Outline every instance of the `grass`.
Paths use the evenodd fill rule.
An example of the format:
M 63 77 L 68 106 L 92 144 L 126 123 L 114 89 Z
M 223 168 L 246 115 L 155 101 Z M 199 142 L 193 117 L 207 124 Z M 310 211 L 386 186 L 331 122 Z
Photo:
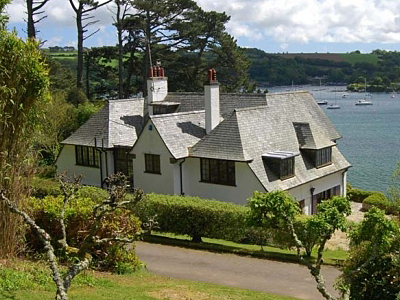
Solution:
M 156 243 L 175 245 L 183 247 L 193 248 L 217 252 L 223 252 L 232 253 L 240 255 L 247 255 L 260 258 L 270 259 L 288 262 L 299 262 L 295 250 L 284 249 L 268 246 L 264 246 L 263 249 L 258 245 L 241 244 L 223 240 L 206 238 L 202 238 L 202 243 L 192 243 L 189 236 L 181 235 L 176 235 L 168 233 L 153 233 L 153 235 L 146 238 L 146 241 Z M 324 255 L 324 263 L 327 264 L 336 266 L 340 265 L 348 256 L 348 252 L 344 250 L 325 250 Z M 313 249 L 312 258 L 313 259 L 317 258 L 317 250 Z
M 221 286 L 213 284 L 183 280 L 177 280 L 152 274 L 144 270 L 132 274 L 126 275 L 114 275 L 107 273 L 103 273 L 90 271 L 83 275 L 79 275 L 73 283 L 69 292 L 69 298 L 72 300 L 107 300 L 122 299 L 153 300 L 157 299 L 186 300 L 252 300 L 296 300 L 296 298 L 275 295 L 236 288 Z M 48 268 L 42 263 L 26 261 L 14 261 L 5 266 L 0 264 L 0 299 L 7 299 L 20 300 L 24 299 L 35 300 L 41 300 L 54 299 L 55 295 L 55 288 L 50 279 L 50 274 Z

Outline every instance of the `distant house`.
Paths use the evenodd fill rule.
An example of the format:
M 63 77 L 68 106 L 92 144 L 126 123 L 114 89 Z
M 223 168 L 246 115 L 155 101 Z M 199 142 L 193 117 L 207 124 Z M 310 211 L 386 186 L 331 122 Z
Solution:
M 270 94 L 220 94 L 215 72 L 211 71 L 203 93 L 168 93 L 167 80 L 162 69 L 153 68 L 148 81 L 148 95 L 147 99 L 109 100 L 103 109 L 63 142 L 64 146 L 57 160 L 58 171 L 67 169 L 72 173 L 85 174 L 84 183 L 101 187 L 105 177 L 120 170 L 128 175 L 133 186 L 142 188 L 147 192 L 197 196 L 242 204 L 255 191 L 285 190 L 299 200 L 299 204 L 308 215 L 315 212 L 317 203 L 334 195 L 346 195 L 346 174 L 350 165 L 339 151 L 336 143 L 341 137 L 309 92 L 305 91 Z

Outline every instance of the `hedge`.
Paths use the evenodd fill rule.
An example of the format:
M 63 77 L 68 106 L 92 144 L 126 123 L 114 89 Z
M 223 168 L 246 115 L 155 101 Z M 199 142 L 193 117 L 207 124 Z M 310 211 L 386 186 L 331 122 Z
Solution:
M 205 237 L 237 241 L 243 237 L 246 224 L 246 217 L 249 210 L 247 207 L 214 200 L 207 200 L 196 197 L 190 197 L 174 196 L 155 194 L 149 194 L 144 201 L 138 205 L 135 211 L 141 221 L 145 223 L 149 219 L 155 216 L 155 220 L 158 222 L 159 230 L 163 232 L 168 232 L 176 234 L 183 234 L 191 236 L 194 241 L 201 241 L 201 237 Z
M 52 196 L 56 197 L 62 194 L 59 185 L 59 184 L 56 180 L 36 177 L 33 181 L 31 193 L 31 196 L 37 198 L 44 198 L 48 196 Z M 99 203 L 104 199 L 108 197 L 106 190 L 96 187 L 90 186 L 84 186 L 78 191 L 77 196 L 83 198 L 91 198 L 94 202 Z
M 400 210 L 399 206 L 395 203 L 387 199 L 387 198 L 383 193 L 379 192 L 375 192 L 364 200 L 363 203 L 363 207 L 362 205 L 363 210 L 367 210 L 371 207 L 374 206 L 385 211 L 388 214 L 396 214 L 400 212 Z
M 378 192 L 372 191 L 368 191 L 360 189 L 355 188 L 351 188 L 347 190 L 347 199 L 350 201 L 361 203 L 363 202 L 363 200 L 375 193 L 379 193 Z

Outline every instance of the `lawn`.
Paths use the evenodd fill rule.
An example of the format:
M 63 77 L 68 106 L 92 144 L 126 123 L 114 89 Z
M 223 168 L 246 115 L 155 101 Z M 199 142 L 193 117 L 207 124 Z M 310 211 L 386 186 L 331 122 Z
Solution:
M 190 237 L 185 235 L 176 235 L 168 233 L 155 233 L 153 234 L 156 238 L 153 242 L 157 242 L 171 244 L 175 243 L 180 246 L 199 248 L 205 250 L 217 251 L 241 254 L 255 256 L 260 258 L 275 259 L 281 261 L 293 262 L 298 261 L 296 254 L 296 250 L 276 248 L 278 247 L 265 246 L 261 249 L 260 245 L 241 244 L 229 241 L 217 239 L 202 238 L 203 243 L 199 244 L 190 242 Z M 324 261 L 326 264 L 337 265 L 342 261 L 346 259 L 348 255 L 348 252 L 344 250 L 330 250 L 326 249 L 324 252 Z M 312 254 L 312 258 L 317 258 L 317 247 L 315 247 Z M 178 242 L 183 240 L 184 244 Z M 162 238 L 157 241 L 157 237 Z
M 70 289 L 69 296 L 71 300 L 105 300 L 124 299 L 151 300 L 160 299 L 183 300 L 229 300 L 248 300 L 252 299 L 257 300 L 296 300 L 296 298 L 281 296 L 222 286 L 207 283 L 178 280 L 156 275 L 144 270 L 132 274 L 124 275 L 115 275 L 108 273 L 103 273 L 90 271 L 83 275 L 78 276 Z M 39 300 L 54 299 L 55 293 L 54 284 L 51 282 L 49 272 L 43 263 L 35 263 L 28 261 L 14 261 L 6 266 L 0 264 L 0 299 L 7 299 L 20 300 L 24 299 L 35 300 Z

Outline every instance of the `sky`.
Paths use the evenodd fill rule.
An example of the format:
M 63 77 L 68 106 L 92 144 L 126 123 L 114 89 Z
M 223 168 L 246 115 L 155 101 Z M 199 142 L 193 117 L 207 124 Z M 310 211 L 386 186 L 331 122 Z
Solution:
M 363 53 L 369 53 L 375 49 L 395 50 L 400 52 L 400 1 L 396 0 L 232 0 L 228 1 L 212 0 L 195 0 L 206 11 L 213 10 L 220 12 L 225 12 L 232 17 L 226 27 L 228 32 L 236 38 L 239 46 L 258 48 L 270 53 L 284 52 L 295 53 L 311 53 L 315 52 L 324 53 L 344 53 L 359 50 Z M 76 46 L 76 27 L 74 14 L 68 0 L 51 0 L 43 7 L 48 17 L 37 24 L 38 36 L 41 40 L 47 40 L 43 47 L 58 46 Z M 94 15 L 99 22 L 95 26 L 101 28 L 99 32 L 85 41 L 84 47 L 96 47 L 116 44 L 116 30 L 112 25 L 113 5 L 96 10 Z M 10 18 L 9 29 L 15 28 L 21 37 L 25 36 L 25 13 L 26 9 L 24 0 L 13 0 L 7 9 Z

